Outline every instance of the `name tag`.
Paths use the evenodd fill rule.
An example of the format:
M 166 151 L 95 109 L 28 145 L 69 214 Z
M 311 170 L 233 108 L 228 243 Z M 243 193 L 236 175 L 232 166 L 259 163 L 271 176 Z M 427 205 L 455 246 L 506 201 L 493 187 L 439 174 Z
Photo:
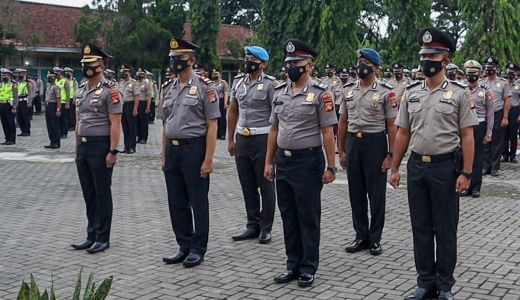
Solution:
M 410 104 L 411 103 L 415 103 L 420 102 L 420 99 L 418 98 L 413 98 L 409 99 Z

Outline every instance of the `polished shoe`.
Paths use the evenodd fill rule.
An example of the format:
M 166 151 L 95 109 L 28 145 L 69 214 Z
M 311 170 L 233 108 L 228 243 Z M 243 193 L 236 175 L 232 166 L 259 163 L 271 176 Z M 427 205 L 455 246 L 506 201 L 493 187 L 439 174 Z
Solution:
M 284 272 L 277 275 L 273 278 L 274 282 L 279 283 L 287 283 L 291 281 L 295 280 L 299 278 L 299 273 L 295 271 L 288 270 Z
M 239 235 L 231 237 L 235 241 L 240 241 L 250 239 L 258 238 L 259 236 L 259 231 L 256 229 L 247 228 L 245 232 Z
M 147 144 L 147 141 L 145 140 L 141 140 L 137 143 L 142 144 Z
M 470 190 L 465 190 L 465 191 L 460 193 L 459 196 L 462 197 L 470 196 L 472 193 Z
M 1 144 L 3 145 L 13 145 L 16 143 L 13 141 L 7 141 L 3 143 Z
M 482 172 L 483 177 L 484 176 L 489 175 L 491 174 L 491 170 L 489 169 L 484 169 Z
M 507 156 L 502 156 L 501 160 L 499 161 L 502 162 L 508 162 L 509 160 Z
M 183 262 L 186 258 L 188 256 L 189 252 L 185 252 L 179 251 L 176 255 L 171 257 L 167 257 L 163 258 L 163 262 L 164 262 L 167 264 L 177 264 Z
M 21 133 L 16 136 L 19 136 L 21 137 L 30 136 L 30 133 Z
M 132 154 L 136 152 L 136 150 L 134 149 L 130 149 L 125 153 L 128 154 Z
M 109 242 L 101 243 L 103 242 L 95 242 L 90 248 L 86 250 L 88 253 L 93 254 L 105 251 L 106 250 L 110 248 Z
M 515 164 L 519 162 L 515 159 L 517 158 L 511 158 L 510 161 L 511 163 L 515 163 Z
M 183 262 L 183 266 L 187 268 L 194 267 L 199 265 L 203 262 L 204 258 L 202 255 L 195 253 L 189 253 L 188 255 Z
M 265 230 L 261 230 L 260 234 L 258 238 L 260 244 L 268 244 L 271 240 L 271 233 L 269 231 Z
M 429 290 L 422 288 L 418 287 L 413 293 L 404 298 L 406 300 L 423 300 L 436 299 L 437 295 L 437 292 L 434 290 Z
M 66 136 L 68 135 L 64 134 L 60 136 L 61 139 L 65 139 L 68 137 Z
M 94 241 L 88 240 L 87 240 L 80 244 L 71 244 L 71 247 L 75 250 L 86 250 L 90 248 L 94 243 Z
M 478 191 L 473 191 L 471 195 L 473 198 L 479 198 L 480 196 L 480 192 Z
M 371 242 L 370 245 L 370 249 L 369 247 L 370 254 L 374 255 L 375 256 L 380 255 L 382 252 L 382 248 L 380 243 L 378 242 Z
M 492 170 L 490 174 L 491 174 L 491 176 L 495 177 L 499 176 L 499 172 L 497 171 Z
M 442 291 L 439 293 L 438 300 L 454 300 L 453 293 L 452 295 L 451 291 Z
M 345 248 L 345 251 L 349 253 L 355 253 L 365 249 L 369 249 L 369 245 L 368 241 L 360 240 L 354 240 L 350 245 Z
M 56 149 L 60 148 L 60 145 L 54 144 L 50 144 L 52 145 L 45 145 L 44 148 L 49 149 Z
M 125 149 L 119 152 L 120 153 L 125 154 L 123 153 L 127 153 L 129 149 L 127 148 L 125 148 Z
M 312 285 L 314 281 L 314 275 L 312 274 L 307 273 L 303 273 L 299 276 L 298 281 L 298 285 L 301 287 L 307 287 Z

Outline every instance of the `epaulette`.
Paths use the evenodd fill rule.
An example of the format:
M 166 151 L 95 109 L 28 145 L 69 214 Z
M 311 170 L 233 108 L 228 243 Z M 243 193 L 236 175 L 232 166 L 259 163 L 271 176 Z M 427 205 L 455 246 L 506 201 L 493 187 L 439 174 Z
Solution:
M 283 82 L 274 87 L 275 89 L 275 90 L 285 87 L 287 84 L 287 82 Z
M 465 89 L 468 88 L 468 85 L 465 84 L 459 81 L 449 81 L 452 83 L 456 85 Z
M 314 86 L 312 87 L 316 87 L 321 89 L 324 90 L 328 88 L 328 85 L 324 83 L 316 83 L 312 85 Z
M 109 80 L 105 80 L 104 82 L 104 86 L 109 87 L 107 88 L 111 88 L 115 86 L 114 82 L 113 82 Z
M 77 87 L 80 88 L 84 87 L 87 83 L 87 81 L 85 81 L 81 83 L 79 83 L 81 84 Z
M 380 85 L 388 89 L 392 90 L 394 87 L 392 87 L 392 86 L 385 83 L 380 83 Z
M 405 88 L 408 89 L 409 89 L 422 83 L 422 81 L 420 80 L 418 80 L 410 84 Z
M 207 85 L 211 84 L 213 82 L 209 79 L 201 76 L 198 76 L 200 81 L 206 84 Z
M 235 79 L 241 78 L 245 76 L 245 74 L 236 74 L 238 75 L 234 76 L 234 80 Z
M 480 84 L 479 87 L 487 90 L 488 89 L 490 88 L 486 85 Z
M 276 81 L 277 80 L 276 77 L 270 75 L 264 74 L 264 77 L 270 79 L 272 81 Z
M 346 87 L 353 86 L 354 84 L 354 82 L 348 82 L 350 83 L 345 83 L 347 84 L 343 85 L 344 89 Z
M 173 79 L 171 79 L 167 80 L 167 81 L 163 83 L 161 87 L 163 88 L 170 84 L 172 81 L 173 83 Z

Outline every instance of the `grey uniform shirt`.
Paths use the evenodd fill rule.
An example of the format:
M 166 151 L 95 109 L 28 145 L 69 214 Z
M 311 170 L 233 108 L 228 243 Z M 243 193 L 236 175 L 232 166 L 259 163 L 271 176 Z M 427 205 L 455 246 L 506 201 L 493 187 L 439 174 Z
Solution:
M 164 98 L 168 91 L 171 87 L 174 81 L 173 79 L 169 79 L 163 83 L 159 91 L 159 95 L 157 103 L 157 107 L 156 116 L 159 119 L 164 121 L 165 119 L 163 115 L 162 104 L 164 102 Z
M 511 91 L 512 95 L 510 99 L 511 105 L 511 107 L 516 107 L 520 105 L 520 82 L 516 81 L 511 84 L 512 83 L 508 83 Z
M 182 89 L 177 79 L 173 82 L 165 95 L 162 105 L 162 114 L 165 119 L 165 130 L 166 136 L 170 139 L 184 139 L 200 137 L 207 135 L 207 121 L 210 120 L 220 118 L 220 112 L 218 104 L 218 94 L 213 88 L 209 86 L 210 81 L 201 77 L 193 73 L 185 85 Z
M 234 87 L 232 102 L 237 102 L 239 113 L 237 125 L 241 127 L 253 128 L 266 127 L 270 126 L 269 120 L 271 115 L 274 95 L 274 88 L 276 84 L 276 80 L 275 78 L 262 73 L 255 81 L 251 81 L 248 76 L 244 76 Z
M 48 103 L 57 103 L 59 98 L 60 98 L 60 91 L 59 87 L 55 84 L 49 84 L 47 87 L 45 95 L 45 101 Z
M 301 91 L 294 95 L 291 88 L 291 84 L 284 84 L 277 86 L 273 103 L 274 105 L 270 120 L 271 124 L 278 126 L 277 146 L 281 148 L 291 150 L 304 149 L 314 147 L 320 147 L 322 143 L 321 129 L 325 127 L 337 124 L 337 117 L 335 111 L 332 93 L 325 84 L 318 84 L 309 78 Z
M 342 84 L 340 78 L 335 75 L 334 75 L 330 77 L 328 76 L 323 77 L 317 82 L 322 83 L 323 83 L 329 86 L 330 89 L 334 96 L 334 100 L 336 105 L 339 105 L 341 100 L 340 97 L 341 90 Z
M 491 92 L 484 86 L 480 85 L 475 88 L 470 90 L 475 104 L 475 110 L 477 117 L 478 122 L 486 122 L 486 135 L 492 136 L 492 132 L 494 121 L 494 116 L 493 97 Z
M 151 83 L 144 80 L 142 81 L 136 81 L 139 91 L 139 101 L 147 101 L 147 97 L 150 97 L 150 99 L 153 95 L 153 87 Z
M 460 144 L 459 130 L 463 128 L 474 126 L 478 124 L 471 95 L 468 89 L 458 83 L 444 79 L 440 86 L 431 91 L 429 90 L 424 81 L 415 83 L 407 88 L 403 94 L 400 107 L 395 124 L 400 127 L 405 128 L 410 130 L 411 136 L 409 146 L 410 150 L 422 155 L 438 155 L 453 152 Z
M 110 126 L 109 115 L 122 113 L 123 104 L 121 100 L 121 94 L 113 83 L 107 80 L 103 79 L 96 86 L 91 87 L 86 83 L 80 86 L 77 91 L 75 97 L 78 128 L 78 132 L 80 136 L 110 136 Z
M 381 132 L 386 129 L 386 119 L 395 118 L 397 114 L 397 102 L 396 93 L 388 86 L 376 80 L 365 92 L 360 88 L 360 81 L 345 85 L 342 94 L 342 100 L 340 108 L 340 114 L 346 114 L 348 122 L 348 131 L 353 133 L 358 132 L 372 133 Z
M 399 81 L 394 77 L 393 77 L 386 82 L 386 84 L 393 88 L 397 96 L 397 99 L 401 99 L 403 93 L 408 85 L 409 85 L 413 82 L 411 80 L 403 76 L 403 78 Z
M 495 112 L 499 111 L 503 109 L 504 101 L 504 97 L 511 97 L 512 95 L 509 85 L 507 84 L 507 80 L 503 78 L 498 77 L 493 82 L 486 78 L 486 79 L 482 80 L 481 84 L 488 87 L 491 92 L 492 92 Z
M 214 82 L 213 82 L 212 86 L 217 92 L 219 96 L 219 99 L 224 99 L 225 95 L 225 93 L 227 93 L 229 88 L 227 83 L 225 80 L 219 79 L 218 81 Z
M 133 102 L 135 97 L 140 95 L 140 90 L 136 80 L 131 78 L 128 80 L 120 80 L 118 84 L 118 88 L 121 93 L 123 98 L 122 97 L 123 102 Z

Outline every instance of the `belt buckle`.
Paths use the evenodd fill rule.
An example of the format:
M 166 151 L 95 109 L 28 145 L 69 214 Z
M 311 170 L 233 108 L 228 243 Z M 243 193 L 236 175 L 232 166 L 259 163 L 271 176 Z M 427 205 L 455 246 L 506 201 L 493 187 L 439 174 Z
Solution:
M 81 137 L 81 142 L 86 143 L 87 141 L 87 137 Z
M 432 159 L 431 161 L 431 156 L 426 155 L 422 155 L 421 157 L 421 161 L 425 163 L 431 163 Z
M 289 150 L 283 150 L 284 155 L 288 157 L 291 157 L 292 156 L 292 152 Z
M 179 140 L 173 139 L 171 140 L 171 144 L 175 146 L 179 146 L 180 144 Z
M 362 138 L 363 136 L 363 132 L 356 132 L 355 136 L 358 138 Z
M 247 128 L 243 128 L 242 131 L 242 135 L 245 136 L 249 136 L 251 135 L 251 131 Z

